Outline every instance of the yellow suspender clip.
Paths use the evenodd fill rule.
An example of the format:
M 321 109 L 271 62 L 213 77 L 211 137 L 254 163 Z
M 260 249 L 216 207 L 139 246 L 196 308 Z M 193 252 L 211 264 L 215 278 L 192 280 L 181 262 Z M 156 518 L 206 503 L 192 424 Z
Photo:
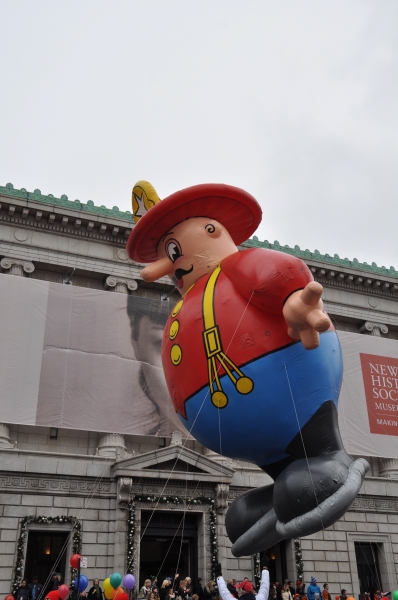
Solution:
M 205 329 L 202 334 L 208 363 L 208 373 L 210 390 L 212 403 L 218 408 L 224 408 L 228 402 L 228 397 L 223 391 L 218 372 L 220 367 L 218 366 L 216 361 L 222 366 L 229 378 L 233 383 L 239 394 L 247 394 L 251 392 L 254 385 L 252 380 L 244 375 L 243 373 L 224 352 L 222 346 L 219 328 L 215 321 L 214 299 L 215 287 L 221 269 L 219 265 L 211 275 L 205 287 L 203 298 L 203 317 Z

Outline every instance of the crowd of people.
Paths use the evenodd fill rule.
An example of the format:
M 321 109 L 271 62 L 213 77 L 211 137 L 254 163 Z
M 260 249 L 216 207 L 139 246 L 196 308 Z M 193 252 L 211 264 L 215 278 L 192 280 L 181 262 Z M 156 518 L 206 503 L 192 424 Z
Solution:
M 129 595 L 131 600 L 217 600 L 221 596 L 222 600 L 237 599 L 247 595 L 241 600 L 253 600 L 257 595 L 257 600 L 353 600 L 345 588 L 340 593 L 332 597 L 329 591 L 329 583 L 324 583 L 321 590 L 315 577 L 311 577 L 311 581 L 307 588 L 301 577 L 294 583 L 286 578 L 282 584 L 277 580 L 269 582 L 268 566 L 264 565 L 260 588 L 258 591 L 246 576 L 239 584 L 236 579 L 232 578 L 224 582 L 221 575 L 221 568 L 219 564 L 216 573 L 218 581 L 210 580 L 204 585 L 199 577 L 194 583 L 189 576 L 182 578 L 178 573 L 173 577 L 166 577 L 160 584 L 156 577 L 147 578 L 142 587 L 132 591 Z M 25 578 L 14 595 L 15 600 L 45 600 L 48 593 L 59 588 L 63 582 L 61 573 L 54 573 L 45 588 L 39 581 L 35 574 L 29 584 Z M 80 600 L 106 600 L 98 579 L 94 579 L 91 587 L 80 594 Z M 383 593 L 378 589 L 363 593 L 362 600 L 382 600 L 392 592 Z M 71 591 L 71 600 L 78 600 L 76 592 Z M 261 589 L 261 584 L 267 579 L 267 585 Z M 264 570 L 268 572 L 264 578 Z

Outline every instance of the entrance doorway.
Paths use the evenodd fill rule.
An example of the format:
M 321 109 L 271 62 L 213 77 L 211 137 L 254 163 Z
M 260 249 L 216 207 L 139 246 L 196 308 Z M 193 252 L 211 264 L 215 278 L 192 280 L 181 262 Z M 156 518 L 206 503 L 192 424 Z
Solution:
M 266 554 L 270 560 L 269 569 L 271 582 L 279 581 L 281 584 L 287 577 L 286 545 L 285 541 L 281 541 L 281 542 L 265 551 L 260 553 L 260 571 L 262 567 L 262 560 Z
M 65 579 L 66 551 L 64 551 L 57 567 L 54 566 L 62 551 L 70 532 L 52 532 L 46 531 L 29 531 L 26 556 L 24 576 L 28 581 L 32 581 L 32 576 L 37 575 L 40 583 L 44 584 L 51 573 L 55 571 L 62 574 Z
M 355 549 L 358 573 L 360 588 L 360 594 L 366 592 L 370 593 L 373 598 L 374 591 L 378 590 L 382 591 L 382 588 L 378 558 L 378 548 L 376 543 L 371 543 L 355 542 Z
M 179 575 L 184 578 L 189 575 L 194 582 L 198 574 L 198 515 L 179 512 L 154 511 L 153 515 L 151 511 L 141 511 L 141 532 L 145 532 L 140 545 L 140 566 L 139 587 L 144 584 L 145 579 L 156 577 L 159 587 L 167 576 L 174 580 L 178 568 Z

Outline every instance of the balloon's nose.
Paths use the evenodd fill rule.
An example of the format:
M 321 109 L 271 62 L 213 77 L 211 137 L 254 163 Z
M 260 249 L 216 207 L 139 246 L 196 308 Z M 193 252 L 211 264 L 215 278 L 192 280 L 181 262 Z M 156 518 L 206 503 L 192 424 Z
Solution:
M 157 280 L 173 272 L 173 263 L 168 257 L 164 257 L 152 263 L 146 267 L 142 270 L 141 275 L 144 281 L 148 282 L 152 282 Z

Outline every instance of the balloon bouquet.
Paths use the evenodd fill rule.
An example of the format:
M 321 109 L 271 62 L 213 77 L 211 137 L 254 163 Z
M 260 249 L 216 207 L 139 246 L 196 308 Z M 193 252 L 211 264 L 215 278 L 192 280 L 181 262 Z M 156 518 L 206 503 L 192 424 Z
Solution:
M 131 591 L 135 585 L 135 577 L 130 574 L 126 574 L 123 578 L 119 573 L 115 572 L 103 581 L 103 585 L 105 598 L 108 600 L 129 600 L 129 595 L 124 590 Z M 74 588 L 79 595 L 87 589 L 89 581 L 87 577 L 80 573 L 80 565 L 81 555 L 75 554 L 70 557 L 70 564 L 73 569 L 77 569 L 78 573 L 73 582 Z M 69 585 L 63 584 L 56 590 L 52 590 L 45 596 L 45 600 L 66 600 L 70 593 Z M 14 600 L 13 595 L 8 595 L 5 600 Z M 123 587 L 120 586 L 123 582 Z
M 130 574 L 126 574 L 123 578 L 117 571 L 104 580 L 103 585 L 105 598 L 108 600 L 115 600 L 117 597 L 117 600 L 129 600 L 129 596 L 124 590 L 130 591 L 134 588 L 135 584 L 135 577 Z M 121 583 L 123 583 L 123 587 L 121 587 Z

